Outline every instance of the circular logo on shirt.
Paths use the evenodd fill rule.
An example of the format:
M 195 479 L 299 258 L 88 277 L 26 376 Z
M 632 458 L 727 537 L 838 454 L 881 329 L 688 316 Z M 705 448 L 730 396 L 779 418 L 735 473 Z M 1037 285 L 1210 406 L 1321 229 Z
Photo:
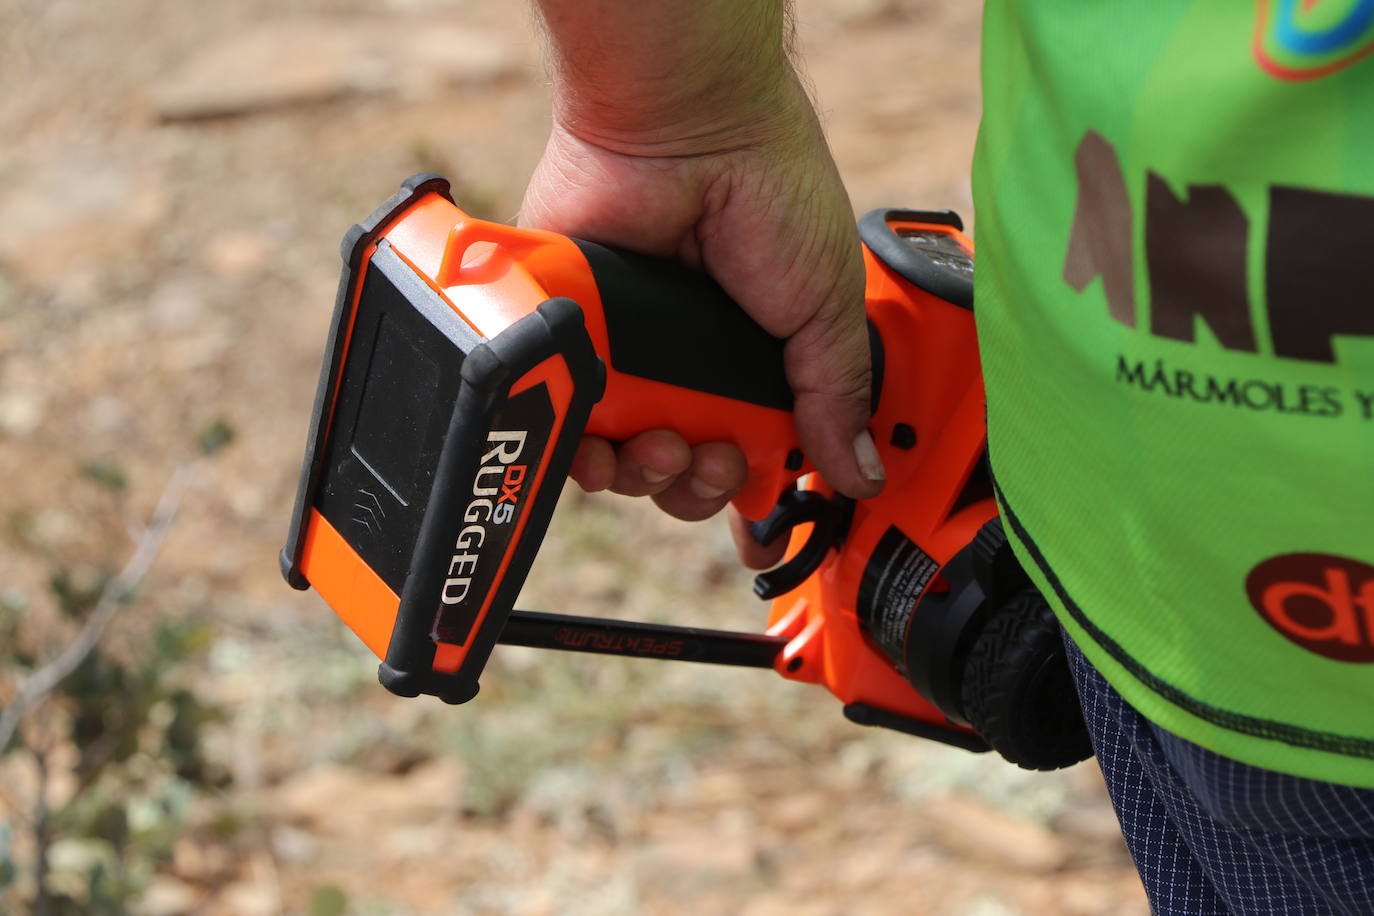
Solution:
M 1374 53 L 1374 3 L 1369 0 L 1337 0 L 1319 3 L 1312 0 L 1258 0 L 1258 17 L 1252 40 L 1252 51 L 1259 65 L 1272 75 L 1285 80 L 1307 80 L 1334 73 Z
M 1292 553 L 1269 558 L 1256 565 L 1247 576 L 1245 587 L 1251 603 L 1267 622 L 1286 638 L 1303 648 L 1331 659 L 1348 662 L 1374 662 L 1374 565 L 1350 558 L 1320 553 Z

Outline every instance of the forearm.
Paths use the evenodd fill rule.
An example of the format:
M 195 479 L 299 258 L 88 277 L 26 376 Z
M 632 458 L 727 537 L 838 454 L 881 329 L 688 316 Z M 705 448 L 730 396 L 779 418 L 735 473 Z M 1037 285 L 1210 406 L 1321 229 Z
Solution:
M 536 0 L 547 29 L 553 82 L 554 128 L 521 207 L 521 223 L 676 259 L 710 273 L 763 329 L 787 340 L 784 359 L 802 449 L 831 484 L 854 499 L 874 496 L 881 487 L 882 468 L 866 426 L 872 396 L 864 309 L 864 267 L 850 205 L 809 98 L 789 60 L 788 0 Z M 653 496 L 662 508 L 682 518 L 701 519 L 718 509 L 747 478 L 747 461 L 729 442 L 694 445 L 660 429 L 613 447 L 607 440 L 585 440 L 573 473 L 586 488 Z M 767 565 L 781 558 L 750 553 L 753 565 Z
M 785 0 L 536 0 L 547 31 L 553 80 L 554 116 L 561 126 L 587 140 L 626 152 L 641 152 L 662 144 L 673 149 L 693 140 L 706 142 L 746 130 L 757 112 L 779 108 L 792 101 L 799 90 L 787 54 L 790 33 Z

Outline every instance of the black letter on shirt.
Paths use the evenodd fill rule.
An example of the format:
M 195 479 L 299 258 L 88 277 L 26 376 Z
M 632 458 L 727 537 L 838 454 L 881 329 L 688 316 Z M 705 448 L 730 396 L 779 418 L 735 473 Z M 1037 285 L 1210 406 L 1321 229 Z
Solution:
M 1151 292 L 1151 329 L 1153 334 L 1189 342 L 1195 341 L 1196 319 L 1201 316 L 1221 344 L 1229 349 L 1254 352 L 1257 348 L 1246 291 L 1246 269 L 1247 219 L 1231 195 L 1221 186 L 1189 186 L 1187 204 L 1176 198 L 1164 180 L 1152 172 L 1148 174 L 1146 214 L 1146 250 Z
M 1134 282 L 1132 252 L 1132 213 L 1128 194 L 1115 151 L 1108 141 L 1095 131 L 1088 131 L 1080 142 L 1075 155 L 1078 186 L 1078 198 L 1063 273 L 1063 280 L 1076 291 L 1082 292 L 1092 280 L 1100 276 L 1111 317 L 1130 328 L 1135 326 Z
M 1374 335 L 1374 253 L 1369 248 L 1374 225 L 1374 198 L 1330 193 L 1278 186 L 1271 188 L 1267 257 L 1267 296 L 1270 329 L 1276 356 L 1330 363 L 1336 361 L 1331 339 L 1336 335 Z

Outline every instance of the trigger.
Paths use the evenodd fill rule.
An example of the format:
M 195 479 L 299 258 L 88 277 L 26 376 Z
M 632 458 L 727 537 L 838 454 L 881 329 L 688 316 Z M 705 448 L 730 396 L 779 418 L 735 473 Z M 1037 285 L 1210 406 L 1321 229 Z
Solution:
M 765 547 L 800 524 L 812 523 L 814 527 L 806 542 L 798 552 L 785 563 L 755 577 L 754 593 L 764 601 L 776 598 L 796 588 L 820 566 L 831 547 L 839 545 L 847 535 L 853 515 L 855 500 L 841 495 L 827 497 L 816 491 L 794 489 L 784 493 L 775 507 L 765 519 L 750 524 L 750 534 Z

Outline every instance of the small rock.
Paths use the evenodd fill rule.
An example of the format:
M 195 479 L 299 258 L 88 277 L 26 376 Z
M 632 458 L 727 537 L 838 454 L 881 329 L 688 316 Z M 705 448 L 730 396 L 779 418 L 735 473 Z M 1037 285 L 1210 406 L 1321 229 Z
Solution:
M 90 839 L 59 839 L 49 847 L 48 856 L 49 863 L 55 871 L 77 872 L 84 874 L 102 863 L 106 847 L 102 841 Z
M 808 829 L 825 818 L 828 812 L 826 799 L 818 792 L 811 791 L 787 796 L 779 800 L 767 809 L 768 819 L 772 825 L 786 832 L 800 832 Z
M 1053 832 L 1035 822 L 1010 816 L 980 801 L 960 796 L 948 796 L 929 801 L 922 809 L 922 818 L 944 847 L 952 852 L 1010 868 L 1036 872 L 1054 871 L 1063 867 L 1069 858 L 1065 845 Z
M 967 916 L 1016 916 L 1017 911 L 1005 902 L 994 896 L 980 896 L 971 902 L 966 910 Z
M 229 850 L 221 845 L 207 843 L 184 836 L 174 844 L 172 855 L 172 870 L 177 874 L 204 883 L 212 883 L 230 873 L 234 867 Z
M 16 311 L 19 303 L 19 292 L 3 271 L 3 265 L 0 265 L 0 318 L 8 316 Z
M 107 394 L 94 397 L 82 407 L 83 422 L 86 429 L 92 433 L 98 434 L 111 435 L 129 430 L 135 422 L 135 417 L 127 402 L 116 396 Z
M 243 883 L 230 885 L 221 892 L 218 898 L 220 912 L 233 913 L 239 916 L 273 916 L 281 912 L 279 896 L 270 886 Z
M 209 268 L 222 277 L 229 279 L 238 279 L 259 273 L 269 260 L 272 249 L 270 241 L 261 233 L 250 231 L 232 231 L 219 234 L 210 239 L 203 253 L 203 260 Z
M 379 829 L 374 837 L 374 851 L 381 861 L 394 862 L 401 866 L 421 860 L 444 846 L 445 831 L 442 825 L 429 823 L 398 826 L 387 829 Z
M 80 535 L 82 527 L 76 516 L 58 507 L 49 506 L 40 510 L 33 519 L 32 535 L 34 543 L 47 547 L 60 549 L 66 547 Z
M 1070 873 L 1058 876 L 1054 881 L 1053 893 L 1055 912 L 1066 914 L 1081 914 L 1085 916 L 1109 912 L 1117 916 L 1143 916 L 1150 911 L 1137 874 L 1133 868 L 1128 867 L 1120 870 L 1096 870 L 1083 874 Z
M 169 330 L 184 330 L 200 326 L 208 310 L 204 290 L 204 280 L 197 281 L 189 278 L 177 278 L 164 281 L 153 291 L 148 301 L 149 316 L 157 327 Z
M 663 831 L 637 853 L 635 864 L 637 873 L 645 882 L 670 880 L 689 886 L 749 878 L 757 876 L 761 863 L 761 852 L 752 831 L 747 825 L 720 820 L 713 824 L 680 824 L 674 832 Z
M 1081 838 L 1092 843 L 1124 848 L 1121 833 L 1121 826 L 1110 805 L 1104 801 L 1100 804 L 1070 806 L 1057 813 L 1051 821 L 1057 833 Z
M 0 433 L 16 436 L 25 436 L 36 430 L 42 421 L 45 411 L 45 399 L 39 391 L 15 390 L 0 393 Z
M 716 770 L 704 774 L 698 779 L 694 795 L 695 801 L 704 808 L 711 809 L 723 808 L 728 809 L 746 804 L 752 797 L 750 784 L 739 771 L 731 770 Z
M 714 878 L 745 877 L 753 874 L 757 866 L 756 849 L 747 839 L 736 837 L 718 837 L 684 836 L 664 839 L 649 846 L 640 853 L 641 872 L 645 877 L 670 872 L 697 879 L 709 876 Z
M 461 767 L 455 762 L 439 758 L 418 766 L 405 775 L 397 777 L 374 774 L 344 766 L 322 766 L 302 773 L 279 788 L 276 793 L 276 809 L 287 819 L 308 828 L 318 828 L 322 825 L 336 825 L 342 817 L 359 822 L 382 818 L 393 824 L 428 822 L 452 812 L 460 793 L 463 778 Z
M 319 843 L 309 832 L 284 824 L 272 830 L 270 841 L 273 852 L 281 862 L 298 864 L 309 863 L 317 857 L 319 850 Z
M 223 322 L 204 325 L 202 331 L 164 343 L 160 349 L 160 367 L 174 375 L 186 375 L 216 364 L 233 350 L 235 338 L 223 332 Z
M 834 882 L 836 886 L 851 890 L 866 889 L 878 886 L 891 875 L 891 861 L 874 855 L 865 850 L 865 854 L 845 857 L 835 865 Z
M 139 911 L 147 916 L 173 916 L 190 912 L 194 909 L 201 895 L 196 888 L 174 877 L 158 875 L 152 879 L 139 901 Z
M 115 265 L 127 265 L 142 247 L 147 234 L 161 222 L 169 205 L 168 193 L 159 185 L 163 178 L 153 167 L 137 172 L 120 167 L 118 155 L 93 156 L 82 152 L 65 152 L 26 172 L 25 179 L 0 190 L 0 259 L 13 286 L 37 290 L 80 305 L 101 301 L 108 292 L 108 279 Z
M 750 900 L 741 912 L 741 916 L 843 916 L 848 912 L 853 912 L 844 905 L 799 895 L 785 897 L 763 898 Z M 899 911 L 894 909 L 889 912 Z
M 324 765 L 298 774 L 277 788 L 275 810 L 284 817 L 308 824 L 326 821 L 342 799 L 366 798 L 364 791 L 375 778 L 344 766 Z
M 158 116 L 167 121 L 203 119 L 247 114 L 284 107 L 325 102 L 355 94 L 487 82 L 512 74 L 518 68 L 515 56 L 502 37 L 455 26 L 391 19 L 355 19 L 321 18 L 261 23 L 227 36 L 216 45 L 199 49 L 171 74 L 153 100 Z

